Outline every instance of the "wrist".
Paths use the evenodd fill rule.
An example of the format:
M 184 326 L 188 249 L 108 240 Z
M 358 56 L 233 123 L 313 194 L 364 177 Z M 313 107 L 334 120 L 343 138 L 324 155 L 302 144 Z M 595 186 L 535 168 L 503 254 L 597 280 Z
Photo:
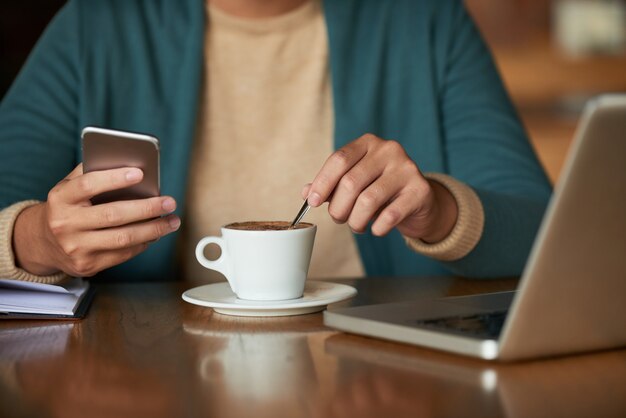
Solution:
M 457 208 L 456 220 L 450 233 L 442 240 L 429 244 L 419 237 L 403 234 L 409 247 L 418 253 L 443 261 L 449 261 L 461 259 L 467 255 L 475 248 L 482 236 L 485 219 L 483 206 L 477 193 L 469 186 L 445 174 L 437 173 L 426 173 L 425 177 L 430 181 L 438 182 L 442 186 L 446 188 L 455 200 Z
M 420 239 L 426 243 L 436 243 L 442 241 L 449 236 L 457 221 L 458 213 L 458 206 L 455 198 L 447 188 L 438 182 L 431 179 L 427 179 L 432 189 L 434 205 L 431 215 L 431 221 L 430 225 L 420 237 L 413 237 Z
M 40 203 L 26 208 L 16 217 L 12 238 L 12 244 L 15 260 L 15 266 L 22 269 L 31 274 L 41 276 L 48 276 L 59 272 L 58 268 L 54 267 L 50 261 L 49 256 L 50 252 L 45 251 L 45 246 L 48 241 L 45 236 L 45 203 Z

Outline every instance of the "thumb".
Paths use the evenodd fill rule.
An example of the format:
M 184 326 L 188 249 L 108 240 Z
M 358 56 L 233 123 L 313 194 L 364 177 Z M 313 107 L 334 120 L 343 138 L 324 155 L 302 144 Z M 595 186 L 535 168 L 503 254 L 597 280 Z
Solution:
M 301 196 L 303 200 L 307 198 L 309 194 L 311 187 L 312 183 L 307 183 L 307 184 L 303 186 L 303 188 L 301 192 Z

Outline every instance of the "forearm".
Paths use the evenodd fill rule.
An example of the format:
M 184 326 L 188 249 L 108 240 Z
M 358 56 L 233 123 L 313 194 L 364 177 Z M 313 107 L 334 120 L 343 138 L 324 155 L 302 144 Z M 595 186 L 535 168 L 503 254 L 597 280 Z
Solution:
M 498 192 L 472 189 L 460 183 L 456 187 L 461 186 L 471 190 L 475 197 L 466 196 L 464 192 L 455 191 L 459 208 L 459 216 L 450 234 L 440 241 L 431 243 L 405 236 L 408 245 L 416 252 L 438 260 L 455 274 L 467 277 L 483 278 L 513 276 L 520 276 L 533 243 L 549 199 L 517 197 Z M 456 181 L 448 177 L 448 187 Z
M 468 277 L 485 278 L 515 276 L 519 276 L 523 270 L 548 203 L 548 199 L 523 197 L 479 189 L 474 189 L 479 197 L 484 209 L 484 226 L 481 238 L 473 249 L 466 256 L 456 260 L 442 262 L 455 273 Z

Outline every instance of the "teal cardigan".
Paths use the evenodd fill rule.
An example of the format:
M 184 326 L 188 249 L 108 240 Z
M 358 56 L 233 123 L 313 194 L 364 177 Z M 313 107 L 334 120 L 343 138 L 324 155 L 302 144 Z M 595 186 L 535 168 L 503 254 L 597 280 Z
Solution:
M 337 148 L 367 132 L 399 141 L 423 172 L 445 172 L 473 187 L 481 198 L 485 213 L 484 235 L 474 250 L 460 261 L 440 262 L 412 253 L 397 230 L 380 239 L 368 233 L 355 236 L 368 275 L 425 275 L 456 274 L 475 277 L 520 275 L 552 190 L 503 88 L 489 53 L 460 0 L 326 0 L 324 5 L 329 41 L 335 125 L 334 142 Z M 87 125 L 151 133 L 160 138 L 162 154 L 162 193 L 172 195 L 179 203 L 178 213 L 183 215 L 190 154 L 193 145 L 203 69 L 204 0 L 72 0 L 52 20 L 0 107 L 0 209 L 22 199 L 46 199 L 47 191 L 81 160 L 79 131 Z M 145 253 L 102 274 L 110 278 L 127 279 L 176 278 L 176 233 L 153 244 Z

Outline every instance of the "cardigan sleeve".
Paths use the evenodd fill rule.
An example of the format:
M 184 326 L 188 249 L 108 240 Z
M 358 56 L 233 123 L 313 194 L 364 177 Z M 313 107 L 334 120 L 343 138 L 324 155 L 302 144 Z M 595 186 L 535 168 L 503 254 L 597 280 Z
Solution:
M 79 75 L 78 66 L 79 32 L 76 2 L 69 2 L 53 19 L 31 53 L 20 73 L 0 104 L 0 209 L 5 208 L 16 202 L 33 199 L 46 200 L 47 192 L 77 164 Z
M 474 24 L 460 1 L 446 2 L 449 7 L 446 35 L 440 36 L 438 48 L 444 51 L 441 67 L 441 81 L 438 91 L 448 174 L 471 186 L 479 197 L 484 211 L 484 225 L 482 237 L 466 257 L 443 263 L 455 273 L 475 277 L 499 277 L 521 274 L 551 194 L 551 187 L 502 84 L 490 54 Z

